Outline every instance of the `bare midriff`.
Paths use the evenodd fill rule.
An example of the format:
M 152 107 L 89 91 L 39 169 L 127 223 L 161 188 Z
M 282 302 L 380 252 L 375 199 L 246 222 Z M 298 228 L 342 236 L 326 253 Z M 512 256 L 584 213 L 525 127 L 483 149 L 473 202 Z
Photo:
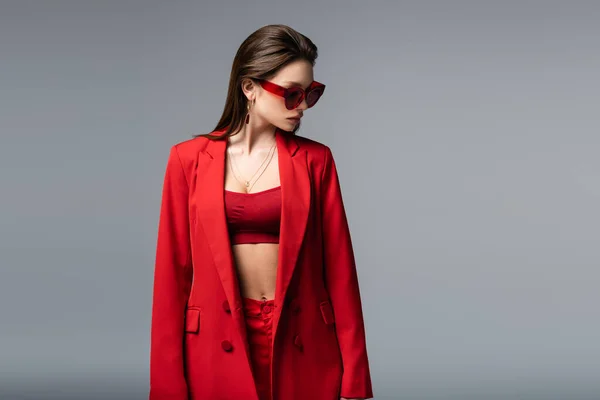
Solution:
M 249 244 L 236 244 L 232 246 L 232 250 L 237 270 L 240 287 L 240 293 L 244 297 L 261 300 L 267 300 L 274 299 L 277 273 L 277 264 L 279 244 L 275 243 L 259 243 Z

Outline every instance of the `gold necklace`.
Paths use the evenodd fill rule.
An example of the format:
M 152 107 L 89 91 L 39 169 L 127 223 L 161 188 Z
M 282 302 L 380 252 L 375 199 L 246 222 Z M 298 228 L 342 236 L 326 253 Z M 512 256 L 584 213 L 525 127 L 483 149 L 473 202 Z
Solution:
M 275 153 L 274 150 L 271 154 L 270 159 L 269 157 L 269 162 L 267 164 L 267 168 L 266 166 L 258 177 L 257 179 L 248 190 L 249 193 L 254 185 L 266 170 L 272 159 Z
M 233 174 L 235 178 L 247 188 L 251 187 L 250 186 L 250 183 L 254 177 L 262 167 L 267 160 L 271 155 L 271 160 L 272 158 L 273 151 L 276 145 L 275 141 L 269 150 L 269 152 L 257 170 L 252 176 L 249 180 L 244 180 L 244 182 L 241 182 L 238 178 L 234 170 L 233 165 L 234 164 L 231 164 L 236 162 L 231 160 L 233 159 L 230 149 L 228 149 L 229 157 L 228 157 Z M 236 167 L 239 172 L 239 166 L 238 168 L 236 163 Z M 262 174 L 262 172 L 259 177 L 259 179 Z M 264 169 L 263 172 L 264 174 Z

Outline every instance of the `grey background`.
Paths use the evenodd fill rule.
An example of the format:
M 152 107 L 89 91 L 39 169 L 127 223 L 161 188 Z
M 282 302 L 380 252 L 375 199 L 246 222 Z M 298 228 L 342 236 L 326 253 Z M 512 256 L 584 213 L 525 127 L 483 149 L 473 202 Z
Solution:
M 600 399 L 599 199 L 600 9 L 599 2 L 533 1 L 294 2 L 266 1 L 39 1 L 0 1 L 0 161 L 2 176 L 0 251 L 0 399 L 146 399 L 152 276 L 162 178 L 170 146 L 196 133 L 209 132 L 222 112 L 232 59 L 239 45 L 253 30 L 270 23 L 285 23 L 312 38 L 320 49 L 314 77 L 329 87 L 319 106 L 307 111 L 300 134 L 330 145 L 337 161 L 356 254 L 367 329 L 367 339 L 376 399 Z

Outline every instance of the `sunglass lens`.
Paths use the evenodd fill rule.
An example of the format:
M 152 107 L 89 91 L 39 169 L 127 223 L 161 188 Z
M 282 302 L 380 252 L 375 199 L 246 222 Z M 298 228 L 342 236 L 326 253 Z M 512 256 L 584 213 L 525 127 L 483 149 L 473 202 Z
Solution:
M 306 99 L 307 105 L 309 108 L 315 105 L 321 96 L 323 92 L 324 91 L 320 88 L 315 88 L 307 93 L 307 97 Z
M 299 105 L 301 101 L 302 93 L 300 90 L 291 90 L 288 94 L 286 98 L 285 97 L 286 108 L 290 109 L 290 110 L 295 108 Z

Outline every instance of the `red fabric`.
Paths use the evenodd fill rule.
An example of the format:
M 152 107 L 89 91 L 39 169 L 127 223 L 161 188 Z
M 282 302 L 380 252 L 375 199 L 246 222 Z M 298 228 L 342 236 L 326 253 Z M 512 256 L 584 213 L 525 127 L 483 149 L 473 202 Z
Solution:
M 244 193 L 225 190 L 224 200 L 228 229 L 232 244 L 251 243 L 279 243 L 279 236 L 281 212 L 281 186 L 269 189 L 252 193 Z
M 229 242 L 224 202 L 224 182 L 227 141 L 196 137 L 172 146 L 164 177 L 155 261 L 150 343 L 150 400 L 258 400 L 250 343 L 234 256 Z M 278 253 L 276 286 L 273 298 L 275 307 L 272 312 L 271 379 L 272 400 L 339 400 L 340 396 L 351 398 L 373 398 L 357 270 L 336 167 L 330 147 L 311 139 L 277 130 L 276 136 L 281 187 L 281 226 Z M 370 273 L 366 264 L 361 272 Z
M 271 400 L 271 390 L 270 373 L 271 359 L 272 325 L 272 317 L 275 305 L 273 300 L 258 300 L 250 298 L 243 298 L 243 305 L 251 359 L 253 374 L 259 400 Z

